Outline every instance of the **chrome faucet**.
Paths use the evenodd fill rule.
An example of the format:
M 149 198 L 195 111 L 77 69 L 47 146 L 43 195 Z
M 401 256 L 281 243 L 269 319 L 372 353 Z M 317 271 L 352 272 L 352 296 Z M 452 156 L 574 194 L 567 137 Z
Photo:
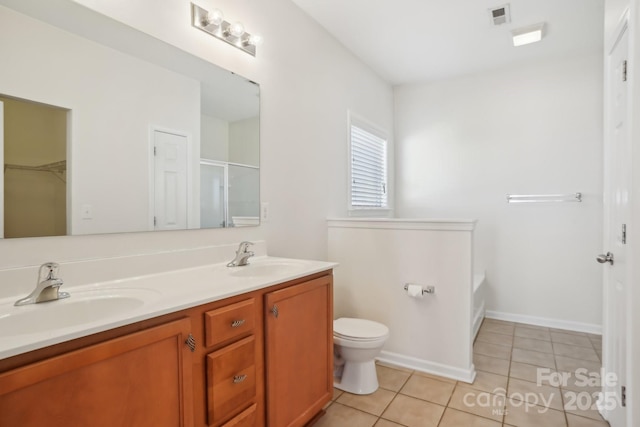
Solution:
M 56 300 L 69 297 L 69 293 L 59 291 L 60 286 L 64 283 L 62 279 L 55 277 L 59 268 L 58 263 L 48 262 L 40 266 L 36 288 L 26 297 L 15 302 L 14 306 L 19 306 Z M 47 276 L 43 279 L 44 273 Z
M 231 267 L 244 266 L 248 265 L 248 259 L 253 256 L 254 256 L 254 252 L 248 250 L 249 246 L 253 245 L 253 243 L 248 241 L 242 241 L 239 246 L 234 259 L 227 264 L 227 267 Z

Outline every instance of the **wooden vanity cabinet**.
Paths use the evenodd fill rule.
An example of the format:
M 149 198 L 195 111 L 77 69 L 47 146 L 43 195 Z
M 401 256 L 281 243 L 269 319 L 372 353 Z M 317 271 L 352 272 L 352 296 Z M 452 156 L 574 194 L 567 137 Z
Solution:
M 265 294 L 266 322 L 265 329 L 266 333 L 265 346 L 267 381 L 267 425 L 277 427 L 296 427 L 303 426 L 313 419 L 331 398 L 333 393 L 333 317 L 332 276 L 325 276 Z
M 142 331 L 109 340 L 0 374 L 0 427 L 60 427 L 81 426 L 104 427 L 125 426 L 148 427 L 188 427 L 193 425 L 193 412 L 192 353 L 184 343 L 191 329 L 191 322 L 187 317 Z
M 333 371 L 332 320 L 332 276 L 330 270 L 299 279 L 55 345 L 0 361 L 0 427 L 76 427 L 297 427 L 309 423 L 331 399 Z M 196 342 L 193 351 L 186 342 L 190 334 Z
M 255 331 L 256 319 L 260 314 L 254 297 L 204 312 L 205 324 L 206 380 L 207 410 L 207 425 L 212 427 L 238 425 L 242 418 L 245 424 L 252 419 L 253 427 L 259 422 L 255 414 L 258 407 L 258 395 L 263 396 L 258 391 L 263 389 L 263 381 L 256 376 L 263 373 L 261 347 L 257 349 L 256 330 Z M 254 408 L 252 417 L 247 417 L 246 409 Z

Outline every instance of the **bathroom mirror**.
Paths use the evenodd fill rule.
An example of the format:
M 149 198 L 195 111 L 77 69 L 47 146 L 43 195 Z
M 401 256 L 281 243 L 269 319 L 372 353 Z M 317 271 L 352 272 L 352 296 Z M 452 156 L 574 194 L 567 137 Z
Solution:
M 259 224 L 259 115 L 260 93 L 257 84 L 165 43 L 67 0 L 0 0 L 0 53 L 4 61 L 0 71 L 0 112 L 3 118 L 0 130 L 4 169 L 0 184 L 3 206 L 0 210 L 1 230 L 5 238 L 247 226 Z

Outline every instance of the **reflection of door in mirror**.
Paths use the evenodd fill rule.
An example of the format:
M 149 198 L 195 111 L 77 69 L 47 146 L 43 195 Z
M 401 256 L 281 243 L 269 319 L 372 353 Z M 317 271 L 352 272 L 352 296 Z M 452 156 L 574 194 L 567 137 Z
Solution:
M 226 227 L 228 223 L 227 214 L 227 187 L 226 183 L 227 179 L 227 164 L 201 160 L 200 169 L 200 176 L 201 180 L 200 189 L 200 216 L 201 220 L 200 224 L 201 228 L 221 228 Z
M 1 115 L 4 129 L 4 142 L 1 147 L 4 154 L 4 162 L 3 184 L 0 188 L 4 197 L 4 208 L 3 229 L 5 238 L 67 235 L 67 176 L 66 157 L 67 135 L 67 110 L 61 108 L 10 97 L 0 97 L 0 101 L 4 104 L 4 114 Z
M 157 129 L 153 131 L 154 145 L 154 230 L 178 230 L 188 228 L 188 195 L 191 190 L 188 186 L 189 163 L 188 146 L 188 138 L 181 134 Z

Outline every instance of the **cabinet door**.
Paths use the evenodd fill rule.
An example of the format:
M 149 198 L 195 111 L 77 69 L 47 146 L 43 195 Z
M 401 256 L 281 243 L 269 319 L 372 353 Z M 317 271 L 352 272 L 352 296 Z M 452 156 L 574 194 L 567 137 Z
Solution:
M 190 330 L 190 320 L 185 318 L 78 350 L 0 374 L 0 426 L 5 427 L 62 427 L 81 426 L 104 427 L 189 427 L 193 425 L 192 398 L 192 356 L 185 342 Z
M 333 390 L 332 276 L 327 276 L 269 293 L 265 295 L 266 311 L 266 322 L 267 408 L 268 425 L 276 427 L 293 427 L 302 426 L 314 417 L 331 398 Z

